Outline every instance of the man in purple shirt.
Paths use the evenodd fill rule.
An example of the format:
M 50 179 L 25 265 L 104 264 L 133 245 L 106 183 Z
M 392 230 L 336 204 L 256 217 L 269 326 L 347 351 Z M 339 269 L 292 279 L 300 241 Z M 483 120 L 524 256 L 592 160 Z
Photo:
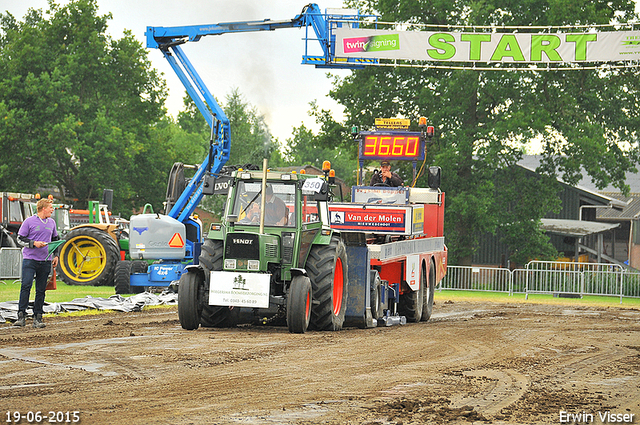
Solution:
M 30 291 L 35 277 L 36 294 L 33 309 L 34 316 L 33 327 L 38 328 L 45 327 L 42 317 L 47 282 L 52 266 L 56 267 L 58 260 L 57 256 L 50 260 L 47 246 L 49 242 L 59 240 L 55 220 L 50 218 L 54 210 L 51 199 L 42 199 L 37 202 L 37 214 L 26 219 L 22 224 L 18 232 L 18 242 L 23 248 L 23 257 L 21 287 L 18 311 L 18 319 L 13 326 L 25 326 L 26 312 L 29 302 Z

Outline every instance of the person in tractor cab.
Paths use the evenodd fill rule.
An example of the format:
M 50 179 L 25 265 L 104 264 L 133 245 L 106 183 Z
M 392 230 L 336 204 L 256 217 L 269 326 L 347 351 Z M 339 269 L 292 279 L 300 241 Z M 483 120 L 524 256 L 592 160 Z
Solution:
M 56 267 L 58 260 L 57 256 L 49 261 L 48 243 L 59 239 L 56 227 L 56 222 L 50 218 L 54 210 L 51 199 L 41 199 L 36 203 L 37 213 L 24 221 L 18 232 L 18 242 L 23 248 L 23 258 L 21 286 L 18 309 L 18 319 L 13 326 L 24 327 L 31 288 L 35 277 L 36 294 L 33 309 L 34 317 L 33 328 L 41 328 L 45 327 L 42 317 L 47 281 L 52 267 Z
M 265 199 L 265 225 L 277 226 L 286 225 L 288 222 L 288 209 L 285 203 L 278 197 L 274 195 L 272 186 L 269 183 L 266 188 Z M 247 207 L 246 216 L 241 222 L 259 223 L 261 198 L 259 196 L 252 204 Z
M 376 170 L 373 175 L 370 182 L 370 186 L 382 186 L 397 187 L 403 185 L 403 180 L 396 172 L 391 172 L 390 167 L 390 162 L 387 160 L 382 160 L 380 164 L 381 169 L 379 172 Z

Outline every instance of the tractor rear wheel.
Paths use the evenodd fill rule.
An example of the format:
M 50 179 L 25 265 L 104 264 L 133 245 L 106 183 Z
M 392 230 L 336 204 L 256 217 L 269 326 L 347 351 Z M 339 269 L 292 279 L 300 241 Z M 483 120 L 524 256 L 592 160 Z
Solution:
M 201 247 L 201 254 L 199 258 L 199 263 L 204 271 L 204 288 L 205 286 L 203 305 L 200 322 L 203 327 L 234 327 L 237 323 L 237 312 L 225 306 L 212 306 L 208 304 L 208 297 L 210 285 L 210 271 L 221 271 L 223 267 L 223 241 L 206 239 Z
M 66 241 L 60 249 L 57 273 L 64 282 L 70 285 L 80 285 L 111 286 L 113 283 L 116 265 L 120 258 L 119 248 L 115 240 L 106 232 L 96 228 L 85 226 L 72 229 L 66 237 Z
M 204 283 L 200 274 L 196 272 L 189 272 L 181 275 L 178 292 L 178 311 L 180 324 L 184 330 L 194 330 L 198 328 L 200 324 L 200 320 L 203 306 L 201 301 L 202 291 Z
M 333 236 L 329 245 L 318 245 L 312 246 L 305 266 L 312 285 L 313 304 L 311 312 L 310 327 L 317 330 L 329 330 L 336 331 L 342 329 L 346 313 L 348 289 L 347 256 L 344 244 L 340 238 Z
M 309 325 L 311 314 L 312 292 L 312 288 L 310 280 L 307 276 L 294 276 L 291 282 L 289 293 L 287 299 L 287 325 L 290 333 L 305 333 Z

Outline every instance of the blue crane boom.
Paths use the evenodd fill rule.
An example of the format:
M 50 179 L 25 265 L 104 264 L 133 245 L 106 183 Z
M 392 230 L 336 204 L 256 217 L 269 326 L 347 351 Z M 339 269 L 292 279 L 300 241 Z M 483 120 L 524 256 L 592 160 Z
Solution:
M 193 66 L 182 49 L 183 44 L 199 41 L 203 36 L 245 32 L 270 31 L 282 28 L 305 28 L 305 51 L 301 63 L 330 68 L 362 68 L 368 63 L 375 63 L 376 59 L 335 58 L 335 38 L 331 30 L 346 25 L 357 27 L 362 16 L 355 10 L 337 10 L 323 14 L 316 4 L 307 4 L 294 19 L 276 21 L 272 20 L 231 22 L 214 24 L 171 27 L 146 27 L 147 48 L 159 49 L 167 60 L 210 127 L 211 132 L 209 153 L 174 203 L 167 201 L 170 209 L 166 215 L 154 214 L 140 214 L 131 216 L 130 255 L 133 260 L 161 260 L 150 265 L 146 274 L 140 273 L 131 273 L 130 286 L 166 286 L 180 278 L 186 264 L 196 261 L 202 244 L 202 234 L 201 223 L 191 217 L 204 195 L 212 192 L 213 177 L 217 177 L 230 156 L 230 121 Z M 318 42 L 322 50 L 322 55 L 310 55 L 308 50 L 310 42 Z
M 302 64 L 314 64 L 317 67 L 342 68 L 363 68 L 362 60 L 344 59 L 337 63 L 335 59 L 335 48 L 333 43 L 329 21 L 337 27 L 346 24 L 357 25 L 360 16 L 356 10 L 338 14 L 323 14 L 317 4 L 307 4 L 299 15 L 289 20 L 280 20 L 244 21 L 213 24 L 170 27 L 146 27 L 147 48 L 158 48 L 169 63 L 211 128 L 210 153 L 207 159 L 202 163 L 189 183 L 168 214 L 181 222 L 185 222 L 202 199 L 205 182 L 203 178 L 207 172 L 213 175 L 217 175 L 230 156 L 230 122 L 222 109 L 218 104 L 181 48 L 182 44 L 199 41 L 203 36 L 245 32 L 270 31 L 282 28 L 306 28 L 306 44 Z M 323 55 L 308 55 L 308 41 L 319 41 Z M 310 36 L 310 27 L 316 36 Z

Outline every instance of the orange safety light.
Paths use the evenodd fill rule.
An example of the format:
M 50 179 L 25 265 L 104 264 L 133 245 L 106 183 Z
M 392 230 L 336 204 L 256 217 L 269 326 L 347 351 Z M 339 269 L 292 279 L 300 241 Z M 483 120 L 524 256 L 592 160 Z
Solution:
M 303 169 L 301 169 L 300 172 L 300 174 L 306 174 L 306 171 Z
M 35 195 L 35 199 L 39 200 L 41 196 L 39 195 L 41 194 L 37 193 Z
M 329 172 L 329 177 L 335 177 L 335 170 L 333 169 L 332 168 Z
M 420 117 L 419 120 L 419 127 L 425 127 L 427 125 L 427 121 L 426 117 Z
M 48 197 L 49 200 L 53 200 L 53 195 L 51 194 L 49 194 Z
M 330 161 L 324 161 L 323 164 L 323 168 L 322 168 L 324 172 L 328 172 L 331 168 L 331 164 Z
M 176 232 L 172 237 L 170 241 L 169 242 L 169 247 L 176 248 L 180 248 L 184 247 L 184 242 L 180 234 Z

